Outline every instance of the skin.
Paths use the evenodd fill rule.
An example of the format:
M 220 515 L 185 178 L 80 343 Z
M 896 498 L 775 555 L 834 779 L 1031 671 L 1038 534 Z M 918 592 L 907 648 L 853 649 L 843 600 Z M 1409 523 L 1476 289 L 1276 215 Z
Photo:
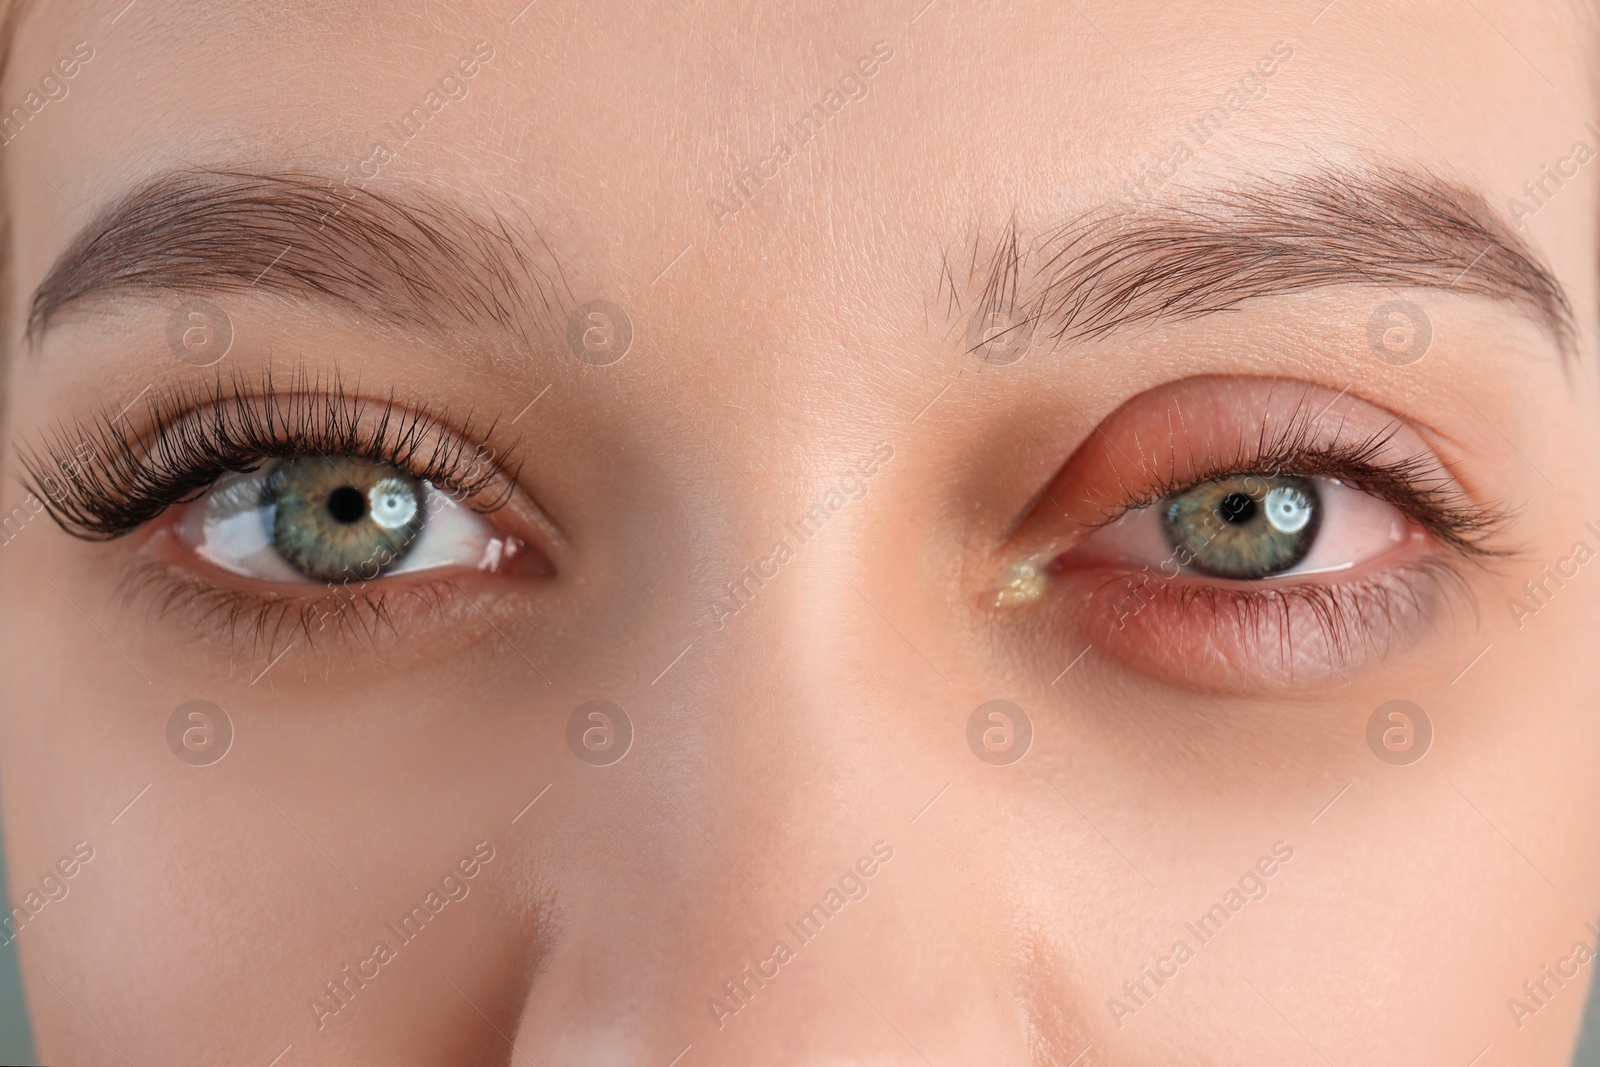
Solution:
M 0 550 L 0 794 L 13 902 L 83 840 L 94 855 L 17 936 L 40 1058 L 55 1063 L 298 1063 L 1066 1064 L 1566 1063 L 1593 965 L 1519 1020 L 1506 1003 L 1589 934 L 1600 886 L 1595 634 L 1600 593 L 1592 565 L 1520 621 L 1505 604 L 1597 524 L 1595 170 L 1586 169 L 1519 230 L 1569 293 L 1578 326 L 1572 355 L 1506 304 L 1442 291 L 1406 292 L 1433 324 L 1427 357 L 1400 368 L 1374 358 L 1365 330 L 1384 289 L 1341 285 L 984 364 L 961 341 L 977 293 L 958 269 L 954 315 L 939 276 L 1011 221 L 1031 235 L 1102 203 L 1278 40 L 1295 56 L 1178 179 L 1187 186 L 1321 165 L 1421 165 L 1481 191 L 1496 209 L 1585 132 L 1589 22 L 1507 4 L 1307 7 L 1117 3 L 901 6 L 571 5 L 454 3 L 207 5 L 42 4 L 18 25 L 0 95 L 14 102 L 79 39 L 97 56 L 2 155 L 10 221 L 5 510 L 24 501 L 17 457 L 59 424 L 219 374 L 305 371 L 516 422 L 519 492 L 561 529 L 553 580 L 467 572 L 435 608 L 404 608 L 378 636 L 228 633 L 119 589 L 140 558 L 177 549 L 148 530 L 105 545 L 76 541 L 41 515 Z M 1218 669 L 1176 616 L 1145 616 L 1074 660 L 1107 620 L 1067 577 L 1012 606 L 995 606 L 1012 568 L 1074 538 L 1074 504 L 1114 483 L 1072 481 L 1119 408 L 1160 439 L 1159 408 L 1124 406 L 1197 376 L 1299 383 L 1353 418 L 1397 415 L 1483 505 L 1506 505 L 1515 557 L 1462 568 L 1461 589 L 1342 672 Z M 378 179 L 535 220 L 576 295 L 624 305 L 637 331 L 632 351 L 608 368 L 481 331 L 404 329 L 270 292 L 221 295 L 236 338 L 224 365 L 194 369 L 167 350 L 168 295 L 101 302 L 25 344 L 21 308 L 86 219 L 149 176 L 182 164 L 339 172 L 480 39 L 496 56 Z M 894 57 L 753 202 L 720 224 L 706 200 L 878 40 Z M 310 1001 L 483 841 L 494 859 L 345 1006 L 320 1020 Z M 893 457 L 721 628 L 707 606 L 880 441 Z M 172 710 L 197 697 L 225 708 L 236 737 L 221 763 L 186 766 L 165 742 Z M 599 697 L 625 708 L 636 736 L 620 763 L 586 766 L 565 742 L 573 709 Z M 1026 709 L 1033 747 L 1009 767 L 977 760 L 963 732 L 974 708 L 1000 698 Z M 1393 767 L 1367 747 L 1367 720 L 1393 698 L 1422 706 L 1435 733 L 1426 759 Z M 785 929 L 878 842 L 893 854 L 810 943 Z M 1293 854 L 1207 944 L 1184 930 L 1280 844 Z M 782 938 L 795 957 L 721 1025 L 709 1001 Z M 1182 937 L 1195 954 L 1132 1015 L 1108 1003 Z M 1248 390 L 1232 407 L 1246 426 L 1266 403 Z

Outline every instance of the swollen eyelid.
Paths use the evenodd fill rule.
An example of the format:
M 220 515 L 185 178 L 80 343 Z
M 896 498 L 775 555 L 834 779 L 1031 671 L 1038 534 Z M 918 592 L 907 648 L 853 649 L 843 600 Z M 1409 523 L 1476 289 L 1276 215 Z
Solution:
M 1420 637 L 1459 597 L 1472 595 L 1465 563 L 1503 555 L 1498 536 L 1512 514 L 1469 493 L 1434 446 L 1437 435 L 1351 392 L 1282 379 L 1202 377 L 1170 382 L 1125 401 L 1084 435 L 1007 544 L 1016 552 L 987 596 L 993 607 L 1015 609 L 1052 642 L 1051 659 L 1093 646 L 1107 663 L 1186 689 L 1237 693 L 1334 681 Z

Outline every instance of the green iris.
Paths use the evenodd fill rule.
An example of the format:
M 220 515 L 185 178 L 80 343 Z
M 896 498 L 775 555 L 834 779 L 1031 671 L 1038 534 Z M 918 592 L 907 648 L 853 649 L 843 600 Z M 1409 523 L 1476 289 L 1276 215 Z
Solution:
M 320 580 L 372 579 L 404 557 L 424 526 L 422 483 L 392 465 L 347 457 L 332 460 L 321 456 L 293 459 L 273 469 L 266 482 L 267 499 L 272 503 L 272 546 L 282 558 L 309 577 Z
M 1206 482 L 1168 499 L 1160 511 L 1164 530 L 1179 562 L 1213 578 L 1257 579 L 1286 571 L 1303 561 L 1313 544 L 1321 519 L 1320 499 L 1312 480 L 1302 477 L 1247 474 Z

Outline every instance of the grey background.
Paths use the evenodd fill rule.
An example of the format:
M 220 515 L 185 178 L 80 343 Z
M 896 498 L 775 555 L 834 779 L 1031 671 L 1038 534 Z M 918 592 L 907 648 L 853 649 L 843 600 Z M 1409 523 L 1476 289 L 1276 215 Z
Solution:
M 0 1063 L 22 1065 L 34 1064 L 30 1034 L 21 987 L 15 943 L 0 947 Z M 7 899 L 3 848 L 0 850 L 0 902 L 8 912 L 10 905 Z
M 1591 987 L 1588 1003 L 1586 1007 L 1583 1032 L 1580 1038 L 1573 1062 L 1574 1067 L 1600 1067 L 1600 984 Z

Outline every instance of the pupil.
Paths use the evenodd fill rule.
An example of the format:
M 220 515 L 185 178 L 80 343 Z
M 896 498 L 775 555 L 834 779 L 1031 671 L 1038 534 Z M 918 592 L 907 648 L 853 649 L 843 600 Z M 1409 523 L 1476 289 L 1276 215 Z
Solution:
M 335 520 L 344 524 L 351 524 L 360 520 L 366 513 L 366 499 L 360 491 L 350 486 L 343 486 L 333 490 L 329 495 L 327 502 L 328 511 Z
M 1224 520 L 1237 525 L 1241 525 L 1247 522 L 1254 516 L 1256 509 L 1256 503 L 1250 496 L 1244 493 L 1235 492 L 1227 495 L 1221 502 L 1219 506 L 1219 512 Z

